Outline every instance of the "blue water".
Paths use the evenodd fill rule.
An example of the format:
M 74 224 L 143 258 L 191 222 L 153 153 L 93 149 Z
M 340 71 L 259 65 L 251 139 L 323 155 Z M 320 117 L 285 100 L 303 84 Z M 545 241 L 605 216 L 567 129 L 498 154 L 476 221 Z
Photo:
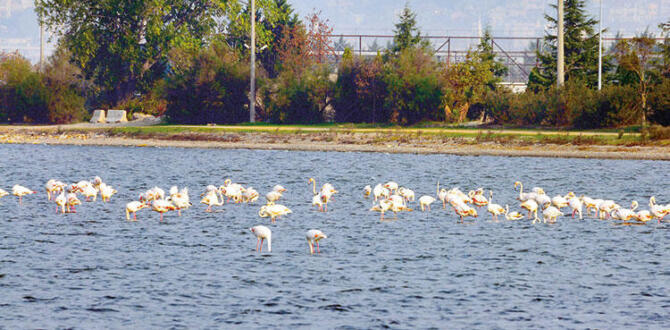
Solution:
M 661 328 L 670 326 L 670 222 L 658 224 L 655 220 L 641 226 L 622 226 L 591 218 L 580 221 L 562 216 L 556 224 L 532 224 L 528 221 L 492 222 L 483 208 L 478 219 L 460 224 L 453 212 L 434 202 L 432 212 L 400 213 L 397 220 L 382 222 L 362 194 L 363 186 L 394 180 L 421 195 L 434 193 L 438 178 L 444 187 L 460 186 L 463 191 L 481 187 L 494 190 L 494 202 L 519 210 L 512 183 L 520 179 L 527 187 L 542 186 L 551 196 L 571 191 L 597 198 L 611 198 L 626 206 L 636 199 L 645 209 L 651 194 L 661 203 L 670 203 L 670 162 L 640 161 L 482 157 L 461 156 L 154 148 L 0 145 L 0 187 L 8 191 L 18 183 L 40 192 L 26 197 L 21 208 L 13 195 L 0 199 L 0 327 L 17 328 L 278 328 L 430 328 Z M 207 184 L 221 185 L 226 178 L 257 189 L 263 197 L 276 183 L 288 188 L 281 202 L 294 211 L 274 224 L 256 214 L 264 198 L 251 205 L 226 205 L 206 214 L 204 205 L 196 203 L 180 217 L 169 212 L 161 224 L 157 212 L 140 210 L 137 223 L 125 221 L 124 205 L 150 187 L 187 186 L 195 203 Z M 69 183 L 98 176 L 119 191 L 110 203 L 94 202 L 81 204 L 76 214 L 56 214 L 55 204 L 47 202 L 43 186 L 52 177 Z M 311 206 L 310 176 L 320 185 L 329 181 L 339 190 L 326 213 L 319 213 Z M 247 228 L 260 224 L 268 225 L 273 232 L 272 253 L 256 253 L 256 239 Z M 303 234 L 309 229 L 320 229 L 329 236 L 321 242 L 321 254 L 311 256 Z

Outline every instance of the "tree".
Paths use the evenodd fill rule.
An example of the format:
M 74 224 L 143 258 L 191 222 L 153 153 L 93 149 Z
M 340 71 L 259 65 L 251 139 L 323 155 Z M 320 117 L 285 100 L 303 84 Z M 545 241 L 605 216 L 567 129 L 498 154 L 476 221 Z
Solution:
M 308 48 L 310 56 L 314 59 L 316 63 L 321 64 L 325 63 L 328 57 L 335 55 L 334 50 L 331 44 L 330 36 L 333 29 L 328 24 L 328 20 L 320 19 L 321 11 L 315 12 L 307 16 L 306 19 L 309 23 L 307 34 Z
M 445 105 L 445 116 L 447 120 L 452 119 L 454 115 L 458 115 L 458 122 L 462 122 L 466 117 L 471 105 L 476 103 L 483 102 L 483 98 L 489 90 L 493 89 L 490 84 L 496 81 L 493 65 L 495 62 L 488 60 L 487 54 L 476 51 L 469 51 L 466 55 L 465 61 L 454 64 L 448 67 L 445 73 L 446 79 L 446 83 L 449 88 L 449 92 L 446 96 Z
M 619 40 L 616 46 L 616 57 L 619 63 L 619 66 L 624 68 L 628 71 L 633 73 L 637 79 L 638 90 L 640 95 L 640 101 L 641 123 L 644 128 L 646 125 L 647 100 L 651 76 L 649 72 L 651 68 L 650 61 L 654 52 L 655 40 L 647 36 L 631 38 L 630 40 L 626 39 Z
M 89 1 L 45 0 L 36 2 L 36 10 L 43 24 L 50 28 L 51 32 L 61 37 L 62 42 L 71 53 L 75 63 L 82 69 L 86 76 L 91 78 L 105 90 L 108 103 L 115 104 L 132 95 L 141 85 L 150 86 L 152 78 L 165 72 L 168 51 L 176 46 L 198 49 L 215 24 L 214 17 L 222 15 L 226 1 L 143 0 L 133 1 L 111 0 Z
M 393 46 L 388 48 L 394 54 L 398 54 L 405 49 L 412 48 L 423 45 L 427 45 L 426 43 L 422 43 L 420 32 L 416 24 L 416 14 L 406 5 L 399 16 L 400 21 L 395 24 Z
M 17 54 L 14 54 L 3 58 L 0 62 L 0 105 L 0 121 L 39 123 L 48 123 L 47 113 L 48 91 L 41 78 L 40 74 L 34 70 L 28 60 Z
M 586 15 L 585 0 L 565 0 L 564 29 L 565 80 L 578 79 L 585 82 L 591 88 L 597 87 L 598 61 L 598 33 L 595 33 L 594 28 L 598 23 L 598 21 Z M 557 59 L 557 21 L 555 17 L 545 14 L 545 18 L 550 24 L 550 32 L 544 36 L 544 44 L 537 52 L 541 67 L 532 69 L 529 78 L 528 89 L 535 91 L 546 88 L 556 83 Z M 607 72 L 612 68 L 610 56 L 603 56 L 603 72 Z M 557 6 L 552 3 L 551 7 L 556 10 Z
M 291 30 L 302 24 L 294 10 L 286 0 L 256 0 L 256 30 L 257 58 L 271 79 L 278 75 L 277 66 L 279 59 L 279 43 L 283 36 Z M 227 4 L 226 17 L 221 29 L 229 45 L 240 53 L 249 56 L 250 32 L 251 27 L 249 1 L 229 1 Z
M 343 51 L 348 48 L 350 49 L 352 48 L 351 44 L 344 40 L 343 36 L 339 36 L 341 37 L 334 43 L 333 48 L 336 51 Z
M 479 53 L 479 60 L 488 66 L 493 75 L 492 79 L 486 83 L 492 91 L 496 89 L 496 84 L 503 80 L 501 78 L 507 74 L 509 70 L 507 66 L 500 61 L 496 60 L 496 55 L 493 48 L 493 39 L 491 34 L 490 27 L 486 27 L 483 35 L 477 48 L 477 52 Z

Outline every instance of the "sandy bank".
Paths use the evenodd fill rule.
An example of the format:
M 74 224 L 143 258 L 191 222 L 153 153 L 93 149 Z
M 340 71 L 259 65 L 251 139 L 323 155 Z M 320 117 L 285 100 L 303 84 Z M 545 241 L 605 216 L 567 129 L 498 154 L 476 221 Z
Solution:
M 49 131 L 28 129 L 0 128 L 0 143 L 107 146 L 162 147 L 197 148 L 243 149 L 286 150 L 357 152 L 374 152 L 397 153 L 475 155 L 580 158 L 670 160 L 670 146 L 620 146 L 547 144 L 480 142 L 473 139 L 455 138 L 448 139 L 426 136 L 368 134 L 364 133 L 311 133 L 289 134 L 253 133 L 200 133 L 188 132 L 176 134 L 157 134 L 133 136 L 110 135 L 104 132 Z

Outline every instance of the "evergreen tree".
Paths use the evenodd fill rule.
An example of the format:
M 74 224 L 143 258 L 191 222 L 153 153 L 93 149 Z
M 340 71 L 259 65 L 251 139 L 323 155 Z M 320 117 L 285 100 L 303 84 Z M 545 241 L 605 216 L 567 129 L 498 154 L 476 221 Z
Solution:
M 406 5 L 399 17 L 401 22 L 395 24 L 393 45 L 391 49 L 392 53 L 397 54 L 406 49 L 416 47 L 422 45 L 422 40 L 417 26 L 416 25 L 416 14 Z
M 585 0 L 565 0 L 564 21 L 564 33 L 565 75 L 566 81 L 573 79 L 583 80 L 590 88 L 597 86 L 598 64 L 598 34 L 594 29 L 599 22 L 585 14 Z M 537 53 L 540 63 L 539 68 L 535 68 L 530 72 L 528 88 L 535 91 L 544 89 L 556 83 L 557 69 L 557 18 L 545 14 L 545 19 L 550 23 L 551 29 L 544 39 L 544 45 Z M 607 72 L 612 68 L 610 56 L 603 56 L 603 72 Z M 552 4 L 551 6 L 555 12 L 558 5 Z
M 477 51 L 479 54 L 480 61 L 485 63 L 493 74 L 493 78 L 487 83 L 490 89 L 495 90 L 495 85 L 503 79 L 500 79 L 507 74 L 509 70 L 502 61 L 496 60 L 496 55 L 494 52 L 491 32 L 489 26 L 484 30 L 484 34 L 480 41 L 479 45 L 477 47 Z

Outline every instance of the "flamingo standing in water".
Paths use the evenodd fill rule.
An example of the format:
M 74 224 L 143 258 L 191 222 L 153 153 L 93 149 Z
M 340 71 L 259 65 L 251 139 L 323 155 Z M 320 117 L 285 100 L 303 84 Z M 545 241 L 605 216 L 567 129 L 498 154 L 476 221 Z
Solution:
M 262 249 L 263 241 L 267 239 L 268 247 L 268 252 L 271 252 L 271 230 L 267 227 L 262 225 L 258 225 L 248 229 L 256 236 L 257 240 L 256 252 L 257 251 L 262 252 Z
M 152 202 L 151 205 L 153 211 L 160 213 L 160 220 L 162 223 L 163 219 L 163 214 L 169 211 L 175 210 L 176 208 L 172 203 L 164 199 L 157 199 Z
M 137 201 L 133 201 L 126 204 L 126 216 L 127 220 L 130 220 L 130 213 L 133 213 L 133 221 L 137 221 L 136 213 L 140 210 L 147 207 L 148 205 L 144 203 Z
M 430 206 L 432 203 L 436 201 L 436 200 L 434 197 L 426 195 L 423 196 L 418 199 L 422 211 L 425 211 L 426 207 L 430 212 Z
M 373 206 L 370 210 L 371 211 L 375 211 L 380 212 L 380 221 L 384 220 L 384 213 L 389 210 L 390 210 L 393 203 L 389 200 L 388 199 L 384 199 L 379 201 L 379 204 Z
M 58 196 L 54 198 L 54 200 L 57 205 L 57 214 L 59 210 L 60 209 L 62 214 L 66 213 L 65 206 L 66 208 L 67 202 L 67 198 L 64 191 L 61 191 L 61 192 Z
M 206 208 L 205 212 L 212 212 L 212 206 L 222 206 L 224 203 L 224 199 L 222 196 L 220 201 L 219 198 L 219 192 L 216 190 L 209 190 L 201 200 L 200 203 L 208 205 L 207 210 Z
M 36 193 L 36 191 L 33 191 L 23 186 L 19 185 L 14 185 L 12 189 L 12 194 L 19 197 L 19 205 L 22 205 L 22 198 L 23 196 Z
M 556 222 L 558 216 L 560 216 L 564 215 L 558 208 L 553 206 L 548 206 L 543 212 L 543 221 L 546 222 L 548 221 L 553 223 Z
M 459 202 L 452 204 L 452 206 L 455 212 L 459 217 L 460 215 L 460 222 L 463 223 L 463 218 L 469 216 L 474 217 L 478 217 L 477 211 L 473 208 L 469 206 L 465 203 Z
M 272 223 L 275 223 L 277 218 L 283 215 L 286 215 L 293 212 L 290 209 L 283 205 L 279 204 L 274 204 L 270 205 L 263 205 L 258 213 L 260 217 L 271 217 Z
M 69 213 L 76 213 L 76 205 L 81 205 L 81 201 L 77 197 L 76 193 L 68 193 L 66 197 L 67 199 L 66 204 L 68 212 Z
M 520 206 L 528 211 L 528 218 L 530 219 L 533 213 L 534 217 L 533 223 L 540 220 L 539 219 L 537 215 L 538 209 L 538 204 L 532 199 L 528 199 L 520 205 Z
M 487 207 L 487 211 L 492 214 L 492 220 L 498 221 L 498 216 L 504 213 L 505 213 L 505 209 L 500 205 L 498 204 L 494 204 L 492 200 L 493 193 L 491 189 L 490 194 L 489 202 Z
M 306 234 L 306 239 L 310 248 L 310 253 L 314 255 L 314 245 L 316 245 L 317 254 L 318 253 L 320 253 L 319 246 L 319 240 L 326 238 L 328 237 L 322 232 L 320 230 L 312 229 L 313 230 L 309 230 Z

